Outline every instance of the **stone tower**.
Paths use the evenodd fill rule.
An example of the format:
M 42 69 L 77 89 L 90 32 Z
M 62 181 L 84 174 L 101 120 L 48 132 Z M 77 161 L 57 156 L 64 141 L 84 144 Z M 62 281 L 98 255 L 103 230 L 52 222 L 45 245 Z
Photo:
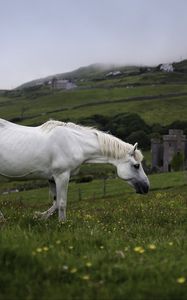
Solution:
M 170 129 L 168 135 L 164 135 L 163 138 L 163 146 L 164 150 L 163 163 L 163 171 L 166 172 L 171 171 L 171 162 L 175 154 L 180 153 L 181 153 L 185 156 L 186 141 L 186 137 L 187 136 L 183 135 L 183 130 L 174 129 Z
M 180 153 L 184 156 L 184 164 L 183 169 L 187 168 L 187 139 L 185 135 L 183 134 L 183 130 L 174 129 L 170 129 L 168 135 L 164 135 L 163 138 L 163 143 L 161 140 L 157 139 L 152 139 L 151 141 L 152 163 L 152 168 L 154 169 L 158 169 L 161 171 L 168 172 L 172 171 L 172 167 L 171 164 L 174 156 Z
M 155 170 L 162 167 L 163 165 L 163 144 L 161 140 L 155 138 L 151 140 L 151 145 L 152 161 L 152 168 L 156 169 Z

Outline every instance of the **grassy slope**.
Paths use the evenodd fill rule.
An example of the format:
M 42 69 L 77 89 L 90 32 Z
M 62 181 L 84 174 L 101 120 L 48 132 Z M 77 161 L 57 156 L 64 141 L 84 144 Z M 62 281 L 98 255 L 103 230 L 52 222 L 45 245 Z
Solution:
M 159 122 L 162 124 L 167 124 L 172 122 L 177 119 L 186 120 L 187 110 L 186 100 L 187 94 L 187 78 L 186 74 L 180 73 L 175 73 L 171 74 L 156 72 L 143 74 L 131 76 L 133 75 L 116 78 L 96 81 L 94 80 L 89 80 L 77 83 L 83 86 L 72 91 L 52 91 L 47 88 L 37 89 L 33 91 L 29 90 L 25 90 L 22 92 L 16 91 L 0 96 L 0 116 L 6 119 L 10 119 L 21 116 L 24 109 L 24 116 L 28 118 L 21 123 L 29 125 L 38 124 L 51 118 L 63 120 L 68 118 L 71 120 L 76 121 L 83 117 L 89 116 L 96 113 L 108 115 L 113 115 L 122 112 L 137 112 L 149 123 Z
M 71 184 L 69 195 L 68 220 L 66 224 L 58 224 L 56 216 L 46 222 L 37 221 L 33 219 L 33 210 L 44 209 L 50 204 L 46 198 L 47 190 L 43 189 L 15 194 L 0 196 L 4 214 L 7 216 L 7 223 L 1 225 L 0 246 L 0 280 L 1 284 L 0 299 L 83 299 L 159 299 L 163 300 L 170 299 L 186 299 L 187 293 L 187 285 L 177 283 L 177 278 L 183 276 L 187 277 L 187 259 L 186 255 L 187 247 L 186 236 L 187 224 L 186 195 L 187 189 L 185 173 L 174 173 L 150 176 L 152 191 L 146 196 L 135 195 L 121 180 L 109 180 L 107 188 L 109 196 L 93 201 L 92 192 L 100 189 L 100 181 L 79 185 Z M 77 200 L 77 191 L 80 187 L 84 192 L 82 201 Z M 138 246 L 142 247 L 144 253 L 139 253 L 133 249 Z M 151 250 L 149 244 L 154 244 L 156 248 Z

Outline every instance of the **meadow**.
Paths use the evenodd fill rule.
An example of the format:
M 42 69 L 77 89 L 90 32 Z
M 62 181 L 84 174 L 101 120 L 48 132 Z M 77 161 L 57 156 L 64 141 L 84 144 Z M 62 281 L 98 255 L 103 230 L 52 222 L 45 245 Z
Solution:
M 140 115 L 148 124 L 159 123 L 163 125 L 171 124 L 174 120 L 186 120 L 186 116 L 187 112 L 186 107 L 187 88 L 183 78 L 178 82 L 171 81 L 171 74 L 164 74 L 159 72 L 143 76 L 125 76 L 120 79 L 113 79 L 100 81 L 88 80 L 83 82 L 78 82 L 78 88 L 73 90 L 51 90 L 48 86 L 38 87 L 33 89 L 17 90 L 6 92 L 0 94 L 0 101 L 1 117 L 10 120 L 14 120 L 24 125 L 38 125 L 46 121 L 51 118 L 61 120 L 70 120 L 77 123 L 82 118 L 89 117 L 98 113 L 105 116 L 112 116 L 121 112 L 136 113 Z M 174 77 L 177 74 L 172 74 Z M 168 111 L 168 105 L 170 108 Z
M 70 182 L 68 201 L 67 223 L 59 223 L 55 214 L 50 220 L 44 222 L 34 218 L 34 210 L 45 210 L 50 204 L 47 188 L 5 194 L 0 196 L 0 206 L 6 218 L 6 222 L 0 224 L 0 299 L 6 300 L 15 299 L 86 299 L 106 300 L 115 299 L 187 299 L 187 242 L 186 238 L 187 228 L 187 175 L 184 171 L 166 174 L 154 174 L 149 177 L 151 184 L 151 191 L 145 196 L 135 194 L 133 190 L 121 180 L 114 178 L 106 179 L 105 196 L 103 192 L 103 185 L 102 180 L 97 180 L 87 183 Z

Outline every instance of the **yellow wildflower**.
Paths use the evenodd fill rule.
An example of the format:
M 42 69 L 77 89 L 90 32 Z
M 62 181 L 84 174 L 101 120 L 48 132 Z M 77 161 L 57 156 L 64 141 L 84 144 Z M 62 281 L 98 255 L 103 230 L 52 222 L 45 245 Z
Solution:
M 140 246 L 138 246 L 134 248 L 134 251 L 141 254 L 145 252 L 145 250 Z
M 86 267 L 90 268 L 92 265 L 92 263 L 91 262 L 87 262 L 86 265 Z
M 71 272 L 72 274 L 77 272 L 77 268 L 73 268 L 70 270 L 70 274 Z
M 56 244 L 60 244 L 61 242 L 62 241 L 58 240 L 57 239 Z
M 178 279 L 177 277 L 177 281 L 180 285 L 181 284 L 185 283 L 186 279 L 185 277 L 179 277 Z
M 82 279 L 85 280 L 89 280 L 90 278 L 90 276 L 89 275 L 86 275 L 82 276 Z
M 153 244 L 149 244 L 148 247 L 150 250 L 155 250 L 156 248 L 157 247 Z
M 140 254 L 144 253 L 145 251 L 142 247 L 139 251 Z
M 42 248 L 38 248 L 37 247 L 36 252 L 41 253 L 42 252 Z
M 44 251 L 48 251 L 50 249 L 46 246 L 44 246 L 43 249 Z
M 167 243 L 171 246 L 173 245 L 173 242 L 171 242 Z

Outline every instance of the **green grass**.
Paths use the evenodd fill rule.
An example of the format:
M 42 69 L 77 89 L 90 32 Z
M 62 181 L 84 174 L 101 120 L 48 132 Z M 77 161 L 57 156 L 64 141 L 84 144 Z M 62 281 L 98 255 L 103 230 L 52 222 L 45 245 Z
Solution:
M 48 193 L 46 188 L 0 196 L 1 206 L 7 220 L 0 228 L 0 299 L 84 299 L 108 299 L 159 299 L 163 300 L 180 299 L 187 299 L 187 283 L 180 284 L 176 280 L 183 275 L 187 279 L 187 242 L 186 238 L 187 226 L 187 205 L 186 201 L 187 183 L 187 175 L 183 172 L 160 174 L 149 176 L 152 188 L 149 194 L 144 196 L 135 194 L 122 180 L 112 179 L 107 180 L 106 195 L 103 199 L 103 180 L 98 180 L 84 184 L 71 183 L 69 188 L 68 219 L 64 224 L 58 223 L 56 215 L 46 222 L 33 219 L 33 211 L 46 209 L 49 205 Z M 79 200 L 79 192 L 80 188 L 82 192 L 82 201 Z M 150 244 L 154 244 L 156 249 L 150 250 Z M 135 247 L 140 247 L 137 252 Z
M 164 125 L 171 123 L 177 119 L 186 120 L 187 109 L 186 100 L 187 87 L 185 83 L 149 84 L 128 88 L 118 84 L 118 80 L 122 81 L 130 77 L 125 77 L 122 79 L 118 79 L 111 81 L 109 87 L 107 87 L 107 79 L 104 86 L 97 86 L 97 84 L 92 82 L 94 85 L 91 89 L 85 85 L 83 89 L 76 89 L 72 91 L 52 91 L 46 87 L 34 91 L 12 92 L 0 96 L 1 117 L 7 119 L 17 118 L 22 115 L 27 118 L 21 123 L 28 125 L 39 124 L 51 118 L 60 120 L 69 118 L 71 120 L 76 121 L 83 117 L 87 117 L 97 113 L 111 116 L 120 112 L 137 112 L 144 120 L 150 124 L 158 122 Z M 156 97 L 154 98 L 146 98 L 147 97 Z M 170 108 L 168 111 L 168 105 Z

